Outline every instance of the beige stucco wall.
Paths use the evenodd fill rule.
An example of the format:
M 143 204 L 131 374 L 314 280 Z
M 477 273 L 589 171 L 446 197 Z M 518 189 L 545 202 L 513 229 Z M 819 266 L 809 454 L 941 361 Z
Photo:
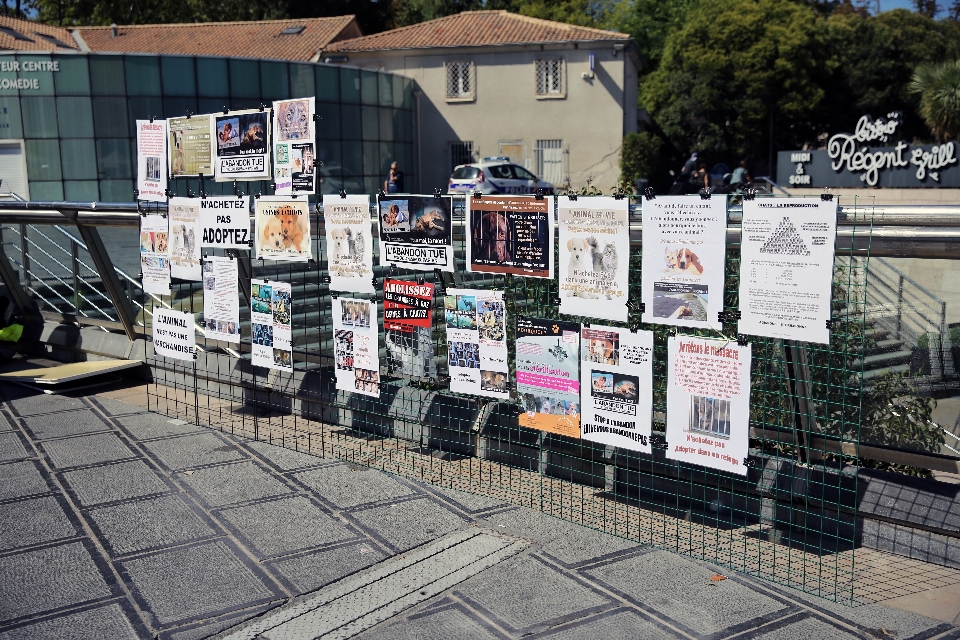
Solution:
M 537 140 L 563 140 L 566 174 L 574 187 L 583 186 L 588 179 L 605 192 L 615 186 L 619 173 L 619 153 L 624 133 L 636 130 L 637 57 L 625 51 L 614 52 L 613 42 L 606 42 L 595 46 L 585 43 L 550 46 L 492 47 L 350 54 L 347 64 L 365 67 L 378 67 L 414 78 L 422 92 L 420 117 L 422 181 L 418 189 L 428 193 L 436 187 L 445 189 L 450 175 L 450 142 L 472 141 L 477 158 L 500 155 L 500 141 L 523 141 L 523 158 L 511 158 L 536 173 L 534 148 Z M 566 95 L 562 98 L 537 98 L 534 60 L 545 57 L 564 57 L 566 70 Z M 476 71 L 476 99 L 467 102 L 447 100 L 445 61 L 473 61 Z M 580 76 L 589 70 L 589 52 L 595 53 L 594 78 L 584 79 Z

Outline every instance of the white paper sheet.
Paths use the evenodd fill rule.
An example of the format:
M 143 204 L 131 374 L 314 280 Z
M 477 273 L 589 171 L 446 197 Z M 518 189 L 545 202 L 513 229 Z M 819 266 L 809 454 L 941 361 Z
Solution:
M 334 299 L 332 305 L 336 375 L 336 389 L 374 397 L 380 397 L 380 377 L 377 305 L 374 301 L 338 297 Z
M 502 290 L 448 289 L 444 301 L 444 314 L 446 327 L 450 388 L 452 392 L 504 399 L 510 398 L 508 356 L 506 337 L 506 308 Z
M 366 293 L 375 293 L 375 287 L 373 283 L 373 249 L 370 218 L 370 201 L 368 195 L 349 195 L 345 198 L 335 195 L 324 195 L 323 199 L 327 261 L 331 280 L 330 291 Z
M 203 260 L 204 328 L 206 338 L 240 344 L 239 286 L 238 259 L 225 257 L 208 257 Z

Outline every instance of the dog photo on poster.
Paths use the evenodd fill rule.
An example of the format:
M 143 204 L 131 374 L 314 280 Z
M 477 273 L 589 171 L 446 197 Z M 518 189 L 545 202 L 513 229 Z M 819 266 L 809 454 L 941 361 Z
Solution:
M 741 475 L 747 475 L 746 459 L 749 445 L 751 347 L 724 340 L 703 339 L 691 336 L 668 337 L 667 422 L 667 458 L 692 463 Z
M 540 200 L 533 197 L 513 196 L 483 196 L 479 198 L 467 194 L 466 203 L 466 218 L 468 222 L 469 241 L 465 243 L 467 252 L 466 259 L 468 271 L 473 272 L 510 274 L 528 277 L 553 278 L 554 232 L 553 196 L 547 196 Z
M 380 234 L 380 266 L 394 265 L 414 270 L 431 271 L 438 268 L 444 271 L 453 271 L 454 257 L 452 242 L 452 196 L 400 196 L 391 195 L 378 197 L 378 215 Z
M 708 199 L 693 196 L 658 196 L 642 203 L 643 238 L 642 273 L 642 301 L 645 307 L 642 322 L 722 330 L 718 315 L 723 309 L 726 226 L 726 196 L 716 194 Z
M 270 108 L 262 111 L 253 109 L 214 115 L 213 134 L 215 138 L 213 146 L 215 159 L 214 164 L 215 179 L 219 182 L 238 180 L 250 180 L 269 179 L 272 174 L 270 164 Z
M 305 262 L 313 257 L 310 230 L 310 213 L 309 204 L 305 199 L 299 200 L 278 196 L 263 196 L 255 200 L 256 232 L 256 258 L 292 262 Z
M 326 249 L 331 291 L 362 293 L 375 293 L 375 287 L 373 283 L 373 255 L 370 216 L 370 201 L 368 195 L 348 195 L 344 198 L 338 195 L 324 195 L 323 200 L 326 241 Z
M 649 331 L 632 331 L 619 328 L 594 325 L 582 328 L 581 359 L 582 439 L 648 453 L 651 452 L 650 438 L 652 425 L 652 389 L 653 333 Z
M 333 299 L 332 307 L 334 336 L 334 349 L 336 373 L 336 389 L 343 391 L 376 397 L 380 397 L 380 375 L 377 312 L 377 303 L 373 301 L 338 297 Z
M 140 255 L 142 278 L 142 286 L 145 293 L 170 295 L 170 267 L 168 247 L 168 222 L 165 217 L 158 215 L 147 215 L 141 217 L 140 231 Z
M 200 250 L 200 240 L 201 236 L 200 221 L 200 199 L 194 198 L 170 198 L 168 208 L 168 220 L 169 224 L 168 243 L 172 277 L 186 280 L 201 281 Z
M 456 289 L 450 288 L 444 298 L 444 318 L 446 326 L 450 383 L 450 390 L 456 393 L 463 393 L 503 399 L 508 399 L 510 394 L 508 382 L 509 377 L 508 354 L 506 339 L 506 309 L 502 291 L 488 290 Z
M 611 197 L 581 197 L 575 200 L 562 195 L 558 200 L 559 240 L 559 259 L 558 264 L 560 303 L 560 313 L 623 322 L 628 320 L 627 300 L 629 295 L 628 284 L 630 246 L 629 229 L 629 203 L 626 198 L 618 199 Z
M 274 121 L 273 125 L 274 143 L 274 179 L 276 195 L 305 194 L 315 194 L 315 125 L 314 121 L 315 105 L 315 97 L 277 101 L 273 103 Z
M 289 283 L 251 279 L 251 364 L 276 370 L 293 372 L 293 363 L 291 337 L 291 324 L 293 308 L 292 288 Z
M 387 358 L 388 374 L 416 378 L 436 378 L 436 371 L 432 333 L 432 316 L 434 285 L 430 283 L 420 284 L 408 281 L 384 279 L 384 330 Z
M 195 115 L 189 117 L 169 118 L 167 122 L 169 137 L 167 148 L 168 154 L 168 165 L 171 177 L 196 177 L 200 174 L 207 176 L 214 176 L 212 145 L 213 115 Z
M 519 426 L 546 431 L 575 438 L 580 438 L 580 378 L 579 373 L 580 323 L 532 318 L 518 315 L 516 322 L 516 370 L 517 390 L 523 411 L 519 417 Z

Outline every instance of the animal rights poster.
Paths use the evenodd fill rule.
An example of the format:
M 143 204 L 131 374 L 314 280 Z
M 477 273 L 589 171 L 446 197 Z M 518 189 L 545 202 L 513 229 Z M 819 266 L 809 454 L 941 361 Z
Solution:
M 826 324 L 831 317 L 837 210 L 836 201 L 777 198 L 743 202 L 740 285 L 739 295 L 741 317 L 737 330 L 744 334 L 829 344 L 830 332 Z
M 141 216 L 140 233 L 140 249 L 142 280 L 142 286 L 145 293 L 154 294 L 170 295 L 170 265 L 168 251 L 168 223 L 165 217 L 158 215 Z
M 508 356 L 505 326 L 505 305 L 502 291 L 486 290 L 448 289 L 444 301 L 450 383 L 451 392 L 505 399 L 510 398 Z
M 270 164 L 270 110 L 253 110 L 231 112 L 225 115 L 215 113 L 213 123 L 215 139 L 214 173 L 216 181 L 251 180 L 270 179 L 272 175 Z
M 169 155 L 168 163 L 171 177 L 196 177 L 200 174 L 207 176 L 214 176 L 212 149 L 212 115 L 196 115 L 191 117 L 171 118 L 167 120 L 169 135 L 168 151 Z
M 226 249 L 250 249 L 250 230 L 249 197 L 215 197 L 209 196 L 200 200 L 200 224 L 202 232 L 201 247 L 210 247 Z
M 200 248 L 200 199 L 194 198 L 170 198 L 168 209 L 168 219 L 169 225 L 168 248 L 170 259 L 172 277 L 186 280 L 201 281 Z
M 633 332 L 619 328 L 593 325 L 582 328 L 581 357 L 581 398 L 582 414 L 581 437 L 586 440 L 643 452 L 651 453 L 650 439 L 652 424 L 652 389 L 653 333 L 649 331 Z
M 628 321 L 628 282 L 630 246 L 629 227 L 629 203 L 626 198 L 600 197 L 580 198 L 576 200 L 560 196 L 558 203 L 559 231 L 559 267 L 560 313 L 623 322 Z
M 580 378 L 579 371 L 580 323 L 532 318 L 524 316 L 516 316 L 516 365 L 517 389 L 524 411 L 519 418 L 519 426 L 546 431 L 574 438 L 580 438 Z
M 292 262 L 305 262 L 312 258 L 312 243 L 310 233 L 310 213 L 309 204 L 306 199 L 299 200 L 278 196 L 262 196 L 255 201 L 256 235 L 256 258 Z
M 414 196 L 391 196 L 378 197 L 378 214 L 380 234 L 380 262 L 382 266 L 394 265 L 415 270 L 429 271 L 438 268 L 444 271 L 453 271 L 454 255 L 452 244 L 452 197 Z
M 274 121 L 273 125 L 274 143 L 274 173 L 275 195 L 315 194 L 315 97 L 278 101 L 273 103 Z
M 369 197 L 365 195 L 349 195 L 345 198 L 335 195 L 324 195 L 323 200 L 326 235 L 326 247 L 331 291 L 374 293 L 372 246 Z
M 668 337 L 667 426 L 667 458 L 692 463 L 741 475 L 747 475 L 745 461 L 748 455 L 749 431 L 751 347 L 724 340 L 705 339 L 688 336 Z
M 238 288 L 239 276 L 237 259 L 227 257 L 207 257 L 202 261 L 203 281 L 204 325 L 206 338 L 239 344 L 240 339 L 239 293 Z
M 334 341 L 336 376 L 336 389 L 376 397 L 380 396 L 380 374 L 377 317 L 377 305 L 375 301 L 344 298 L 334 298 L 332 311 L 333 315 Z
M 553 278 L 554 232 L 553 196 L 548 196 L 539 201 L 533 197 L 511 196 L 485 196 L 478 198 L 468 195 L 466 199 L 466 215 L 470 237 L 466 245 L 466 259 L 468 271 L 474 272 L 512 274 L 521 276 Z
M 251 361 L 253 365 L 283 371 L 293 372 L 293 363 L 291 341 L 292 296 L 290 283 L 251 279 Z
M 167 133 L 166 120 L 136 120 L 137 140 L 137 180 L 138 200 L 160 202 L 166 202 L 167 178 Z
M 152 336 L 155 355 L 181 360 L 193 361 L 196 350 L 196 343 L 194 323 L 194 314 L 181 312 L 160 307 L 153 307 Z
M 643 228 L 642 284 L 643 322 L 699 328 L 722 329 L 717 315 L 723 308 L 724 269 L 726 230 L 726 196 L 716 195 L 707 200 L 695 196 L 660 196 L 643 202 L 642 216 Z
M 384 279 L 384 322 L 386 349 L 388 360 L 388 374 L 417 378 L 436 378 L 436 372 L 432 334 L 432 314 L 434 285 L 426 283 L 422 285 L 415 282 Z

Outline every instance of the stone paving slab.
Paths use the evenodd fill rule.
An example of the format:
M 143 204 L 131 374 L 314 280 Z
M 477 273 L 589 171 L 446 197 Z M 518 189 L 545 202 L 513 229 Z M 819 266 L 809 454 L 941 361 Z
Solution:
M 524 551 L 473 576 L 457 575 L 438 588 L 397 601 L 384 620 L 367 619 L 360 627 L 342 627 L 361 638 L 729 638 L 855 638 L 929 640 L 960 638 L 960 629 L 942 621 L 876 604 L 847 607 L 586 527 L 514 504 L 512 487 L 524 484 L 523 472 L 503 468 L 501 493 L 481 496 L 464 490 L 470 482 L 438 487 L 331 458 L 323 458 L 219 432 L 157 414 L 115 398 L 42 396 L 0 383 L 0 557 L 0 640 L 35 638 L 150 638 L 194 640 L 224 633 L 251 618 L 262 617 L 346 580 L 370 578 L 385 564 L 408 557 L 443 537 L 483 530 L 525 541 Z M 878 573 L 886 566 L 920 581 L 923 567 L 908 558 L 858 552 L 858 563 Z M 263 418 L 260 436 L 291 444 L 297 441 Z M 932 566 L 927 573 L 945 586 L 960 583 L 953 570 Z M 397 458 L 412 461 L 419 454 L 397 450 Z M 341 453 L 349 453 L 347 436 L 340 436 Z M 5 458 L 2 436 L 12 438 Z

